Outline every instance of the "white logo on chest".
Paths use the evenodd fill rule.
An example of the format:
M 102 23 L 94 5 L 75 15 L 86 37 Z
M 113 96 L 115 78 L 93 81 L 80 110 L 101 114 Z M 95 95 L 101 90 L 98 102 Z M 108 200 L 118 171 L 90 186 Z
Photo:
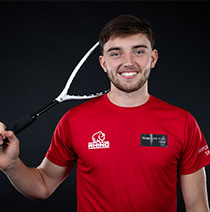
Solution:
M 105 133 L 104 133 L 101 131 L 98 132 L 94 134 L 93 134 L 92 138 L 92 142 L 89 142 L 88 145 L 88 149 L 101 149 L 108 148 L 110 147 L 109 142 L 110 141 L 105 141 Z

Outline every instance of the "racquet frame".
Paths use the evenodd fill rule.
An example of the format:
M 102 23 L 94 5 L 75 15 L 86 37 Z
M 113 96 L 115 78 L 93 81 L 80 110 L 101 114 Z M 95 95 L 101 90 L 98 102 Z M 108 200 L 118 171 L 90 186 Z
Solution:
M 76 66 L 72 72 L 64 88 L 58 97 L 48 104 L 36 112 L 29 115 L 23 117 L 19 119 L 15 122 L 9 127 L 6 129 L 12 131 L 16 134 L 17 134 L 22 131 L 33 123 L 39 116 L 53 107 L 59 103 L 68 100 L 78 100 L 89 99 L 100 96 L 108 92 L 109 91 L 106 91 L 94 94 L 88 95 L 81 95 L 83 96 L 77 95 L 78 96 L 72 95 L 68 95 L 68 91 L 71 86 L 73 80 L 80 69 L 81 67 L 87 59 L 96 48 L 99 44 L 99 42 L 98 42 L 94 44 L 82 58 Z

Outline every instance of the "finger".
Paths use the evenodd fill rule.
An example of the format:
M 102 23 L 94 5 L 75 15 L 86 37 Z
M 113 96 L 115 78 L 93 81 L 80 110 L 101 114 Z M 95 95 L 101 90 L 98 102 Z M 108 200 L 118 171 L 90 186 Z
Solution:
M 1 131 L 6 129 L 6 125 L 4 123 L 0 122 L 0 133 Z
M 3 134 L 5 134 L 3 132 L 5 131 L 6 127 L 6 125 L 4 123 L 0 122 L 0 145 L 2 145 L 4 143 L 5 137 Z
M 1 134 L 2 139 L 3 137 L 3 141 L 0 141 L 1 146 L 2 145 L 7 144 L 7 145 L 14 144 L 18 142 L 18 140 L 13 131 L 2 131 Z
M 4 142 L 3 136 L 0 134 L 0 144 L 1 146 Z
M 17 139 L 13 131 L 8 130 L 8 131 L 6 130 L 7 128 L 5 124 L 1 122 L 0 123 L 0 145 L 4 144 L 6 142 L 10 142 L 8 143 L 13 142 L 17 142 Z
M 6 131 L 2 131 L 1 136 L 2 134 L 3 138 L 6 138 L 10 140 L 16 138 L 16 137 L 13 131 L 8 131 L 4 130 Z

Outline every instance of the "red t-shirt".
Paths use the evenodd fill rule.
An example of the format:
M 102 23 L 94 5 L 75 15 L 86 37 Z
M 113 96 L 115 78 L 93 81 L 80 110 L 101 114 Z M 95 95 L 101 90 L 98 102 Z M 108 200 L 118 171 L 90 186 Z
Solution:
M 175 212 L 177 200 L 177 176 L 192 173 L 203 167 L 210 163 L 210 153 L 206 142 L 194 118 L 187 111 L 171 105 L 163 101 L 152 96 L 146 103 L 138 107 L 126 108 L 117 106 L 111 103 L 106 95 L 93 99 L 74 108 L 65 114 L 59 123 L 54 133 L 51 145 L 46 155 L 50 161 L 60 166 L 73 166 L 74 162 L 77 162 L 77 190 L 78 212 L 113 212 L 117 211 L 124 212 L 132 211 L 139 212 Z

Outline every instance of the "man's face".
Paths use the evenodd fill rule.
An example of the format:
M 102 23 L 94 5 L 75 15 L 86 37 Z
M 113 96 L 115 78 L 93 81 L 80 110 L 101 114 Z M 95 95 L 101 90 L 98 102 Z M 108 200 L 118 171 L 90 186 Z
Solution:
M 138 90 L 142 88 L 148 80 L 151 68 L 154 67 L 158 57 L 157 50 L 152 50 L 150 42 L 147 37 L 143 34 L 137 34 L 124 37 L 116 37 L 112 38 L 105 43 L 104 48 L 104 55 L 99 57 L 100 63 L 102 67 L 107 74 L 111 82 L 111 89 L 117 89 L 126 92 L 130 93 Z

